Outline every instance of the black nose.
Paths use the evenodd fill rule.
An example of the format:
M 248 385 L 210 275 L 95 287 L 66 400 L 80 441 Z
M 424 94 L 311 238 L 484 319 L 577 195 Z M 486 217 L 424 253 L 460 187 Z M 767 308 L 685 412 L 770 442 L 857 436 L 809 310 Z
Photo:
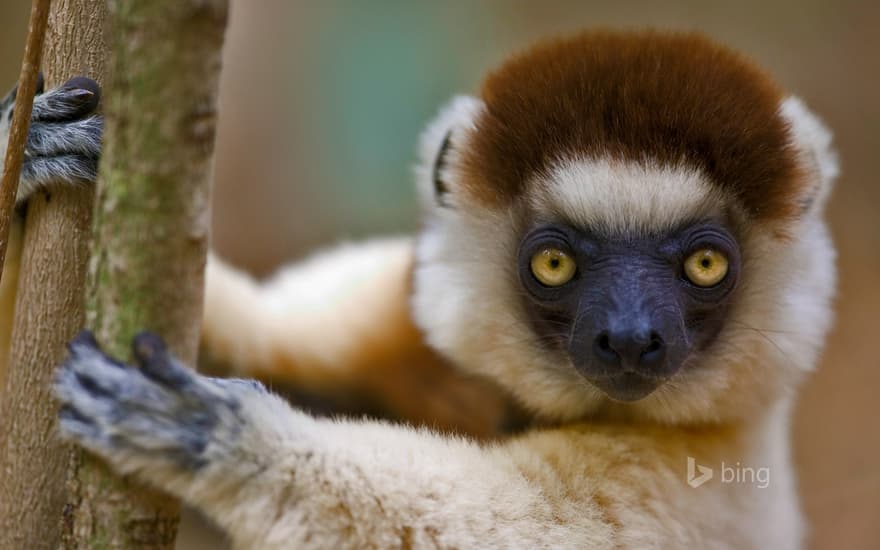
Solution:
M 622 366 L 626 371 L 637 367 L 650 368 L 659 366 L 664 359 L 666 347 L 662 338 L 655 330 L 627 329 L 621 330 L 609 330 L 601 331 L 595 338 L 593 342 L 593 352 L 600 362 L 610 366 Z

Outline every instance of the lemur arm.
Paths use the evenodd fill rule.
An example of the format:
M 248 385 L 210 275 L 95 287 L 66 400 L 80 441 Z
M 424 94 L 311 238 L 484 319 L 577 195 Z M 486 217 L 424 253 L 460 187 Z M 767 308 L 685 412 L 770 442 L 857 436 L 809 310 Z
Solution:
M 292 397 L 295 402 L 334 412 L 367 413 L 483 436 L 494 435 L 507 421 L 505 399 L 496 387 L 459 373 L 425 344 L 421 333 L 411 320 L 409 304 L 410 282 L 414 244 L 411 238 L 393 238 L 337 247 L 280 271 L 275 277 L 261 284 L 213 256 L 209 257 L 206 279 L 206 294 L 202 333 L 202 361 L 207 370 L 261 379 Z
M 60 425 L 61 433 L 109 461 L 117 469 L 170 492 L 201 509 L 233 536 L 240 548 L 353 547 L 553 547 L 608 548 L 614 545 L 616 522 L 606 514 L 615 487 L 604 493 L 579 490 L 583 483 L 569 479 L 572 464 L 552 465 L 560 449 L 570 445 L 570 436 L 515 440 L 502 446 L 481 446 L 466 440 L 379 422 L 319 420 L 296 410 L 254 381 L 201 377 L 169 356 L 158 336 L 143 334 L 134 340 L 134 353 L 140 368 L 120 363 L 101 353 L 91 335 L 83 333 L 71 345 L 71 355 L 57 375 L 55 390 L 62 404 Z M 607 476 L 612 484 L 614 473 L 583 471 L 584 475 Z

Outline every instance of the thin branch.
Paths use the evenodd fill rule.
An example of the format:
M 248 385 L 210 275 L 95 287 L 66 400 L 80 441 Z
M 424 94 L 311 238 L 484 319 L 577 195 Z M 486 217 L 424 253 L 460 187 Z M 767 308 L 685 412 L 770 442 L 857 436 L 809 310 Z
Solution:
M 17 191 L 26 145 L 34 96 L 36 92 L 43 47 L 47 26 L 51 0 L 33 0 L 28 35 L 17 90 L 15 107 L 11 123 L 9 142 L 5 157 L 4 169 L 0 183 L 0 274 L 3 269 Z

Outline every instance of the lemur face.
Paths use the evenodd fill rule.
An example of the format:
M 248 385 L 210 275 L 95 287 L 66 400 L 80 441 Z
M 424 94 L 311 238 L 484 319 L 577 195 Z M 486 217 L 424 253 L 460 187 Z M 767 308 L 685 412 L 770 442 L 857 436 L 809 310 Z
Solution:
M 723 223 L 709 220 L 693 223 L 660 235 L 625 235 L 609 237 L 565 224 L 546 224 L 528 232 L 522 241 L 518 253 L 518 270 L 528 319 L 540 342 L 552 351 L 565 350 L 575 369 L 610 398 L 619 401 L 635 401 L 645 397 L 678 372 L 692 352 L 706 349 L 722 328 L 741 267 L 737 241 Z
M 603 411 L 664 421 L 707 421 L 746 415 L 779 397 L 815 359 L 829 322 L 828 303 L 834 284 L 833 253 L 820 216 L 836 167 L 827 132 L 796 98 L 787 98 L 774 82 L 743 58 L 697 35 L 588 33 L 540 45 L 511 60 L 487 78 L 479 98 L 458 98 L 424 134 L 419 181 L 428 213 L 418 246 L 413 311 L 429 342 L 464 368 L 495 378 L 538 412 L 552 418 L 567 419 Z
M 700 171 L 689 167 L 664 168 L 628 161 L 580 161 L 558 162 L 529 189 L 525 218 L 539 221 L 536 227 L 525 230 L 518 251 L 519 280 L 524 290 L 524 308 L 533 331 L 548 350 L 564 350 L 576 371 L 612 400 L 626 402 L 640 400 L 677 375 L 682 368 L 698 368 L 697 354 L 708 350 L 724 326 L 736 295 L 742 261 L 735 220 L 740 217 L 728 197 L 714 189 Z

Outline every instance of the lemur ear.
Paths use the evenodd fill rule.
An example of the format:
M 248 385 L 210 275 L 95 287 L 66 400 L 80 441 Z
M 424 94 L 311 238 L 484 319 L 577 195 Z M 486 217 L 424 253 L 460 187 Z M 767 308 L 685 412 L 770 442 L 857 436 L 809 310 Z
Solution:
M 457 96 L 444 106 L 422 134 L 419 149 L 419 164 L 417 168 L 417 183 L 422 201 L 426 208 L 441 207 L 455 207 L 455 162 L 467 138 L 468 132 L 473 129 L 476 117 L 483 108 L 483 102 L 471 96 Z
M 829 195 L 839 171 L 837 154 L 832 142 L 832 134 L 820 119 L 806 107 L 800 99 L 792 95 L 782 102 L 779 113 L 789 124 L 792 142 L 798 153 L 799 162 L 812 183 L 800 199 L 803 213 L 821 213 Z

